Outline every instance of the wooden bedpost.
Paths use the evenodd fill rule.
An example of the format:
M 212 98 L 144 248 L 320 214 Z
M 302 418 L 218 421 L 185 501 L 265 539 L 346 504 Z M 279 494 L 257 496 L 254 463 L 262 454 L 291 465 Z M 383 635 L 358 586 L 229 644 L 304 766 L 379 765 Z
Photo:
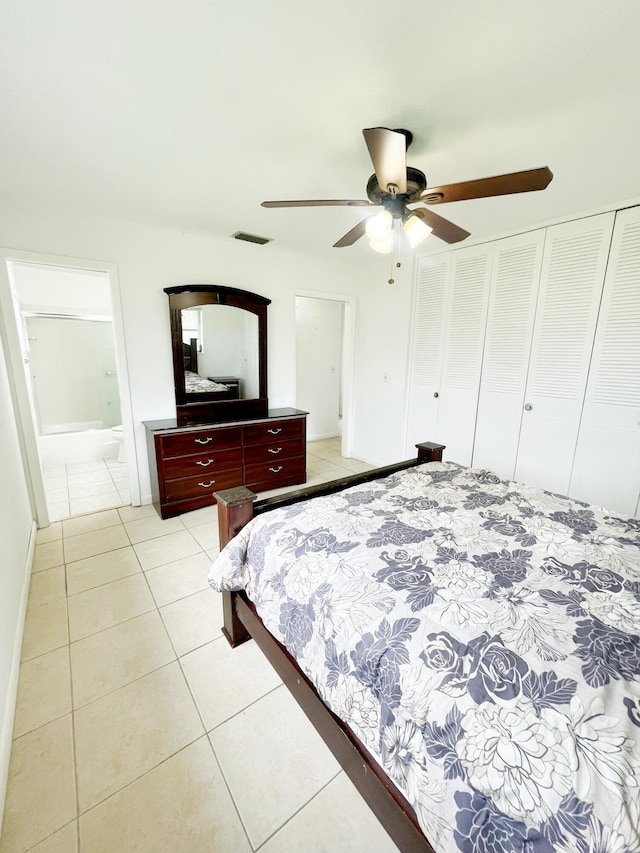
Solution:
M 251 520 L 253 513 L 253 502 L 256 498 L 255 494 L 245 487 L 238 487 L 214 493 L 218 508 L 219 540 L 221 549 Z M 235 606 L 236 593 L 228 591 L 222 591 L 224 624 L 222 631 L 230 645 L 234 647 L 250 639 L 250 635 L 238 617 Z
M 424 442 L 415 445 L 418 450 L 418 459 L 423 459 L 429 462 L 442 461 L 443 450 L 447 447 L 443 445 L 431 442 Z

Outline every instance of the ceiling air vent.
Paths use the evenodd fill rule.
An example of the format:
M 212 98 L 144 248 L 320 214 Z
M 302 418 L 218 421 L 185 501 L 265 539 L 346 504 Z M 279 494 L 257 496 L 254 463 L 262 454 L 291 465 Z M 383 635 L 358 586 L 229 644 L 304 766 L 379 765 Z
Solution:
M 244 232 L 238 231 L 231 236 L 235 239 L 253 243 L 261 245 L 271 242 L 272 238 L 268 238 Z

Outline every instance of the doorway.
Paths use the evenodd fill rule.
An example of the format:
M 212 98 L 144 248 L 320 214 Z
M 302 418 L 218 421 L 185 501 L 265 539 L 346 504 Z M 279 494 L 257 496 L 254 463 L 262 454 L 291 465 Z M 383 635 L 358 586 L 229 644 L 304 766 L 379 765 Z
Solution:
M 345 410 L 345 376 L 344 365 L 345 343 L 345 302 L 335 299 L 301 296 L 296 296 L 295 304 L 296 316 L 296 407 L 309 413 L 307 421 L 307 440 L 311 442 L 343 436 L 343 425 Z
M 127 458 L 131 423 L 122 339 L 117 286 L 108 270 L 87 269 L 86 265 L 68 267 L 13 254 L 5 256 L 7 279 L 2 283 L 5 320 L 7 326 L 9 293 L 15 327 L 11 332 L 16 413 L 24 436 L 23 448 L 38 525 L 85 513 L 94 512 L 139 501 L 138 488 L 132 496 L 135 467 Z

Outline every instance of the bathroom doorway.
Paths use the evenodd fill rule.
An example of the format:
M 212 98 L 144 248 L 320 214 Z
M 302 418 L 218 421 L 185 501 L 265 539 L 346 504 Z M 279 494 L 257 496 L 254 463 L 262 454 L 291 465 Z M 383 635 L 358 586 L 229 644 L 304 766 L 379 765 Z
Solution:
M 109 274 L 103 271 L 65 267 L 27 261 L 9 260 L 7 265 L 14 301 L 25 380 L 49 522 L 131 503 L 130 474 L 124 447 L 124 434 L 113 320 L 112 290 Z

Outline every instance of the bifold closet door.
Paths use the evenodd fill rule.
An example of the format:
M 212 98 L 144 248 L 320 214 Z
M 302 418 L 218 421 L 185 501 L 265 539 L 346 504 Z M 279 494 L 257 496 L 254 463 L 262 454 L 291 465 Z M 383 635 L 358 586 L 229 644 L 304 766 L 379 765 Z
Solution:
M 614 213 L 609 213 L 547 228 L 540 285 L 514 479 L 528 484 L 563 494 L 568 492 L 583 402 L 614 219 Z
M 467 465 L 471 464 L 487 309 L 492 255 L 492 246 L 478 246 L 454 251 L 445 259 L 426 262 L 418 272 L 413 349 L 413 364 L 408 417 L 408 436 L 410 440 L 426 430 L 429 434 L 427 439 L 446 444 L 445 459 Z
M 544 229 L 498 241 L 495 245 L 488 314 L 473 456 L 473 466 L 493 469 L 501 478 L 512 479 L 514 475 L 532 339 L 545 236 Z
M 569 494 L 581 500 L 605 506 L 616 512 L 629 516 L 637 514 L 640 489 L 640 206 L 617 214 L 594 347 Z

